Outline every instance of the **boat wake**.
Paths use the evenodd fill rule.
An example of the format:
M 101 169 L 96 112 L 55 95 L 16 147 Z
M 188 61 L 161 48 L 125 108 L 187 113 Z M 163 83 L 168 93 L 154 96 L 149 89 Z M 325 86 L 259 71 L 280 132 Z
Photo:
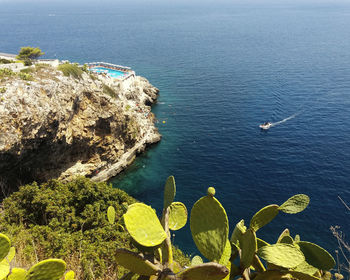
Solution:
M 296 113 L 282 120 L 277 122 L 271 123 L 270 127 L 272 127 L 278 125 L 294 118 L 301 113 L 299 112 L 297 113 Z

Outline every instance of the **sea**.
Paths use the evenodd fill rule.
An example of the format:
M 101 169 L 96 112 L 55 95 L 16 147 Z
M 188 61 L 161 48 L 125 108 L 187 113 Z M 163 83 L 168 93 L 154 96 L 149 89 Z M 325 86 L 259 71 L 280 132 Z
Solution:
M 175 175 L 177 190 L 176 199 L 187 206 L 189 215 L 193 205 L 212 185 L 216 190 L 216 197 L 226 209 L 230 224 L 230 235 L 236 223 L 244 218 L 247 225 L 256 211 L 269 204 L 281 204 L 293 194 L 305 193 L 312 199 L 306 210 L 299 214 L 291 215 L 283 213 L 258 232 L 258 236 L 272 243 L 285 228 L 289 228 L 292 236 L 299 234 L 302 240 L 316 243 L 334 253 L 338 245 L 330 230 L 330 226 L 338 226 L 350 242 L 350 212 L 346 205 L 350 206 L 350 3 L 346 1 L 223 1 L 69 1 L 0 1 L 0 52 L 17 53 L 22 46 L 39 46 L 45 53 L 44 58 L 57 58 L 79 63 L 102 61 L 133 67 L 137 74 L 145 77 L 160 90 L 158 101 L 152 108 L 157 120 L 156 125 L 163 137 L 160 143 L 152 146 L 121 174 L 110 181 L 114 187 L 120 188 L 156 209 L 160 216 L 163 203 L 163 187 L 168 176 Z M 188 225 L 173 234 L 174 243 L 191 256 L 197 252 Z M 268 130 L 261 130 L 258 125 L 267 121 L 274 125 Z

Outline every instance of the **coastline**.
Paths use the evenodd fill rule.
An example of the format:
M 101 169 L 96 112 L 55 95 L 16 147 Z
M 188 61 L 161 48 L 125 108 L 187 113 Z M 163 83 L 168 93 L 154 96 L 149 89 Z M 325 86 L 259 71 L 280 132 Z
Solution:
M 83 72 L 80 78 L 66 77 L 54 67 L 48 65 L 38 68 L 32 65 L 28 71 L 34 78 L 30 80 L 24 80 L 20 78 L 20 70 L 14 70 L 13 74 L 1 81 L 0 87 L 6 90 L 0 93 L 0 116 L 1 120 L 0 143 L 0 179 L 4 179 L 12 171 L 10 178 L 18 176 L 22 184 L 33 181 L 42 182 L 52 179 L 70 180 L 77 176 L 86 176 L 95 181 L 105 181 L 115 176 L 132 163 L 135 157 L 150 145 L 160 141 L 161 136 L 154 124 L 156 118 L 151 111 L 151 106 L 156 102 L 159 90 L 142 77 L 134 76 L 122 81 L 103 75 L 99 75 Z

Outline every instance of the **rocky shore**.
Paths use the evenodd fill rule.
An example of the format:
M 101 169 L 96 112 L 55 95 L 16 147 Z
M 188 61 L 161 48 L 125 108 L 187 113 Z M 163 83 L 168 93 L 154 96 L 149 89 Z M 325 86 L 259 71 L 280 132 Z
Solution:
M 92 178 L 96 181 L 104 181 L 114 176 L 131 163 L 137 154 L 145 150 L 148 145 L 158 142 L 161 138 L 154 124 L 155 118 L 150 107 L 157 99 L 158 89 L 153 86 L 143 77 L 135 76 L 122 81 L 99 75 L 95 75 L 83 72 L 81 76 L 77 78 L 64 76 L 62 72 L 52 66 L 41 66 L 28 71 L 31 78 L 21 75 L 11 75 L 0 77 L 0 184 L 17 185 L 33 181 L 42 182 L 52 178 L 57 178 L 67 180 L 78 175 L 83 175 Z

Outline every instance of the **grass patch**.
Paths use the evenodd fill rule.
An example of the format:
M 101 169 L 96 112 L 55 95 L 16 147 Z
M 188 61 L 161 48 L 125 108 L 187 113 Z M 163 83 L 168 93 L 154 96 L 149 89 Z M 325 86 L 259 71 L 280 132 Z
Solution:
M 50 66 L 50 65 L 42 63 L 38 63 L 36 64 L 35 65 L 35 69 L 38 71 L 43 70 L 41 69 L 46 69 L 52 66 Z
M 26 69 L 21 69 L 20 71 L 21 73 L 25 73 L 29 74 L 34 72 L 34 69 L 32 68 L 24 68 Z
M 66 63 L 64 64 L 59 65 L 57 69 L 61 71 L 65 76 L 71 76 L 77 79 L 80 79 L 83 73 L 83 71 L 79 66 L 75 64 Z
M 103 84 L 103 93 L 104 93 L 114 98 L 118 96 L 117 95 L 115 91 L 111 88 L 105 84 Z

